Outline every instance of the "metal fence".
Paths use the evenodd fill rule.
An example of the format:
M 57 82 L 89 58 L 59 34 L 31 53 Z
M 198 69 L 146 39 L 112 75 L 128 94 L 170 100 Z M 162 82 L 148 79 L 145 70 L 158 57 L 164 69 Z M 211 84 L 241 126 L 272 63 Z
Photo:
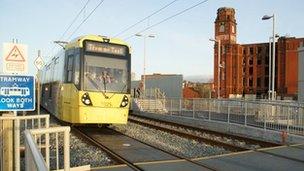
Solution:
M 216 121 L 239 124 L 247 126 L 251 126 L 261 128 L 267 130 L 285 131 L 292 134 L 304 135 L 304 106 L 302 103 L 278 101 L 257 101 L 241 100 L 219 99 L 163 99 L 164 107 L 165 109 L 160 113 L 163 113 L 176 116 L 189 117 L 200 119 Z M 141 107 L 142 111 L 145 111 L 145 108 Z M 150 99 L 151 101 L 155 101 L 155 99 Z M 148 102 L 145 103 L 149 104 Z
M 54 169 L 59 170 L 60 168 L 60 146 L 58 142 L 59 136 L 59 134 L 63 134 L 63 167 L 65 171 L 69 170 L 70 168 L 70 152 L 69 148 L 70 142 L 69 135 L 70 131 L 70 127 L 51 127 L 53 128 L 36 129 L 26 130 L 25 133 L 25 166 L 27 171 L 46 170 Z M 47 157 L 44 160 L 42 153 L 39 153 L 42 151 L 42 147 L 40 143 L 39 145 L 38 137 L 47 136 L 47 134 L 49 138 L 52 134 L 55 135 L 55 141 L 56 145 L 54 146 L 55 152 L 55 158 L 56 166 L 55 168 L 51 168 L 49 158 Z M 44 156 L 50 156 L 50 152 L 49 150 L 45 150 L 45 154 Z M 45 149 L 49 149 L 48 145 Z M 46 139 L 46 141 L 50 141 L 48 140 Z
M 70 127 L 53 127 L 49 128 L 49 115 L 40 115 L 18 116 L 4 115 L 0 117 L 0 171 L 13 170 L 17 171 L 22 170 L 26 170 L 30 171 L 35 170 L 58 170 L 63 168 L 63 170 L 90 170 L 90 165 L 88 165 L 70 168 Z M 25 158 L 20 158 L 21 149 L 25 149 Z M 20 163 L 24 160 L 23 165 Z

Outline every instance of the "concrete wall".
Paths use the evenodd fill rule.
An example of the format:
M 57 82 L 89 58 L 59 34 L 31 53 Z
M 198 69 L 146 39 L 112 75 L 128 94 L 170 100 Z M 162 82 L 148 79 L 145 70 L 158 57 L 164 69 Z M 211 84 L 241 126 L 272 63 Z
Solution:
M 146 89 L 149 89 L 158 88 L 163 92 L 164 92 L 167 98 L 182 98 L 182 88 L 183 76 L 181 75 L 161 75 L 154 77 L 155 76 L 151 77 L 147 76 L 146 79 Z
M 298 50 L 298 100 L 302 102 L 304 102 L 304 47 L 300 47 Z
M 183 76 L 181 75 L 167 75 L 155 74 L 153 75 L 147 75 L 146 78 L 146 89 L 153 89 L 158 88 L 163 92 L 165 93 L 167 99 L 168 98 L 182 98 L 182 92 Z M 136 88 L 139 86 L 140 82 L 141 81 L 132 81 L 131 84 L 131 92 L 133 93 L 134 88 Z

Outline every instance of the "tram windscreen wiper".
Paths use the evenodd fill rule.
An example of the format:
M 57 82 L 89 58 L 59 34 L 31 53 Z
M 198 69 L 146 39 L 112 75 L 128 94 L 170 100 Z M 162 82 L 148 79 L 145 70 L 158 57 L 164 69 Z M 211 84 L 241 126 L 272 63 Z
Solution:
M 89 76 L 87 75 L 85 75 L 87 78 L 97 90 L 100 90 L 101 89 L 98 83 L 96 82 L 98 81 L 96 81 Z M 106 95 L 104 91 L 101 91 L 101 92 L 106 99 L 110 98 Z M 105 87 L 105 82 L 104 85 Z

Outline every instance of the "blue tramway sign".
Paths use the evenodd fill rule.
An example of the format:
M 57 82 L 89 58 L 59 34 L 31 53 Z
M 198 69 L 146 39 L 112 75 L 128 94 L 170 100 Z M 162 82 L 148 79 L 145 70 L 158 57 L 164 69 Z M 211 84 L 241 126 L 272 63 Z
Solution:
M 31 111 L 35 110 L 35 80 L 34 76 L 30 76 L 10 75 L 0 75 L 0 111 Z

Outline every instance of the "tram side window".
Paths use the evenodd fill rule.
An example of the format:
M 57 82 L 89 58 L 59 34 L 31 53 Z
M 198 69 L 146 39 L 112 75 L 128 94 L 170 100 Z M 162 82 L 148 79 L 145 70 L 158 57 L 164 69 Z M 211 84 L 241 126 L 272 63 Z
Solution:
M 78 52 L 75 56 L 74 61 L 74 72 L 73 76 L 74 74 L 74 79 L 73 81 L 76 86 L 78 86 L 80 81 L 79 82 L 80 72 L 80 55 Z
M 68 57 L 68 61 L 67 65 L 68 63 L 67 70 L 67 82 L 72 82 L 73 76 L 73 70 L 74 56 L 73 55 L 69 55 Z
M 73 83 L 79 88 L 80 79 L 79 81 L 80 75 L 80 54 L 78 53 L 71 55 L 68 56 L 67 67 L 67 79 L 66 79 L 68 83 Z

